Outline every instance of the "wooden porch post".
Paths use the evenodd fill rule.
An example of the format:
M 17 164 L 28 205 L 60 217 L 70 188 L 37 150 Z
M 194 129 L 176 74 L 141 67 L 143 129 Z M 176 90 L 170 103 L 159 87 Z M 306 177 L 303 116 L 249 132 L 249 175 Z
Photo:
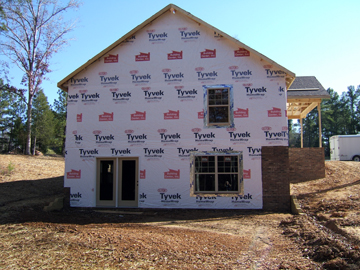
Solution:
M 321 118 L 321 103 L 318 103 L 317 109 L 318 109 L 319 126 L 319 148 L 322 148 L 322 133 Z
M 303 120 L 304 119 L 300 118 L 301 133 L 301 148 L 303 148 Z

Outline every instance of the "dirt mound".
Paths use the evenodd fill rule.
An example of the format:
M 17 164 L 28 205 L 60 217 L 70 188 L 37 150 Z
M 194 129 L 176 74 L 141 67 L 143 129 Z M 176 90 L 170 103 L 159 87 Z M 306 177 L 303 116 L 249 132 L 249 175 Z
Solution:
M 35 156 L 13 155 L 0 155 L 0 165 L 1 169 L 4 173 L 0 174 L 0 222 L 4 222 L 18 218 L 17 213 L 26 213 L 27 209 L 31 209 L 35 208 L 40 210 L 47 205 L 57 197 L 63 194 L 64 157 Z
M 325 163 L 326 173 L 325 178 L 290 185 L 292 194 L 297 195 L 300 204 L 306 215 L 289 219 L 282 222 L 281 226 L 284 226 L 284 234 L 305 246 L 305 255 L 318 262 L 322 262 L 323 269 L 360 269 L 360 250 L 359 252 L 360 241 L 360 162 L 354 162 L 328 161 Z
M 281 222 L 280 226 L 284 228 L 283 234 L 294 239 L 294 241 L 303 245 L 304 249 L 304 256 L 307 256 L 317 262 L 323 263 L 322 265 L 324 269 L 360 269 L 360 251 L 357 245 L 354 245 L 348 238 L 343 236 L 335 224 L 331 221 L 324 226 L 309 216 L 303 215 L 301 216 L 295 216 Z
M 322 194 L 332 190 L 338 190 L 350 186 L 354 185 L 359 184 L 360 178 L 360 162 L 354 162 L 350 161 L 346 162 L 340 161 L 325 161 L 325 171 L 326 177 L 324 178 L 310 181 L 306 181 L 301 183 L 291 184 L 291 194 L 299 196 L 309 195 L 314 194 L 314 195 L 319 193 Z

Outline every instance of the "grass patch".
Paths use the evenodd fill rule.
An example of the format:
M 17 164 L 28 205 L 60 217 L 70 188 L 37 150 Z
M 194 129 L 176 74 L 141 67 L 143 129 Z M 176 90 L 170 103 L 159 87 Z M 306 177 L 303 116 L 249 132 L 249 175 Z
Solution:
M 15 165 L 10 161 L 8 165 L 5 167 L 2 165 L 0 165 L 0 174 L 3 175 L 9 175 L 14 171 L 15 167 Z
M 45 154 L 48 155 L 56 155 L 56 152 L 54 150 L 50 149 L 49 148 Z

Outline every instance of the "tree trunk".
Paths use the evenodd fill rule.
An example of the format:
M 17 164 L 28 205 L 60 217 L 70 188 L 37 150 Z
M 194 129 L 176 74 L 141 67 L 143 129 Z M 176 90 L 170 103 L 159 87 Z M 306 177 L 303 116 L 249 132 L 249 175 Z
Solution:
M 25 154 L 27 155 L 31 155 L 31 126 L 32 114 L 31 116 L 32 110 L 32 101 L 33 97 L 29 92 L 29 100 L 27 106 L 27 132 L 26 147 Z

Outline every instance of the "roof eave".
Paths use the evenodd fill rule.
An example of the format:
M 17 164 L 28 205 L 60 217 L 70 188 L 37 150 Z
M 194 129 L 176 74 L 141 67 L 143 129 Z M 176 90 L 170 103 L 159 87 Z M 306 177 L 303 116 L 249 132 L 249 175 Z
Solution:
M 200 19 L 188 12 L 176 6 L 171 4 L 174 9 L 189 17 L 199 24 L 200 25 L 202 24 L 218 33 L 223 36 L 232 41 L 241 47 L 242 47 L 250 51 L 259 57 L 260 57 L 260 60 L 264 60 L 271 64 L 276 66 L 281 69 L 286 73 L 286 78 L 287 88 L 289 88 L 294 80 L 295 80 L 296 75 L 294 73 L 280 65 L 274 61 L 262 54 L 246 45 L 235 38 L 229 35 L 213 26 Z
M 170 4 L 152 16 L 141 24 L 136 27 L 123 36 L 119 39 L 106 48 L 75 70 L 59 82 L 58 82 L 57 86 L 61 89 L 65 91 L 67 91 L 68 87 L 64 85 L 65 83 L 73 77 L 80 72 L 84 70 L 90 65 L 99 59 L 113 49 L 119 45 L 128 38 L 143 28 L 158 17 L 164 13 L 170 10 L 170 8 L 174 5 Z
M 288 91 L 287 99 L 330 99 L 330 95 L 311 95 L 307 96 L 299 95 L 291 95 L 290 93 L 290 96 Z

